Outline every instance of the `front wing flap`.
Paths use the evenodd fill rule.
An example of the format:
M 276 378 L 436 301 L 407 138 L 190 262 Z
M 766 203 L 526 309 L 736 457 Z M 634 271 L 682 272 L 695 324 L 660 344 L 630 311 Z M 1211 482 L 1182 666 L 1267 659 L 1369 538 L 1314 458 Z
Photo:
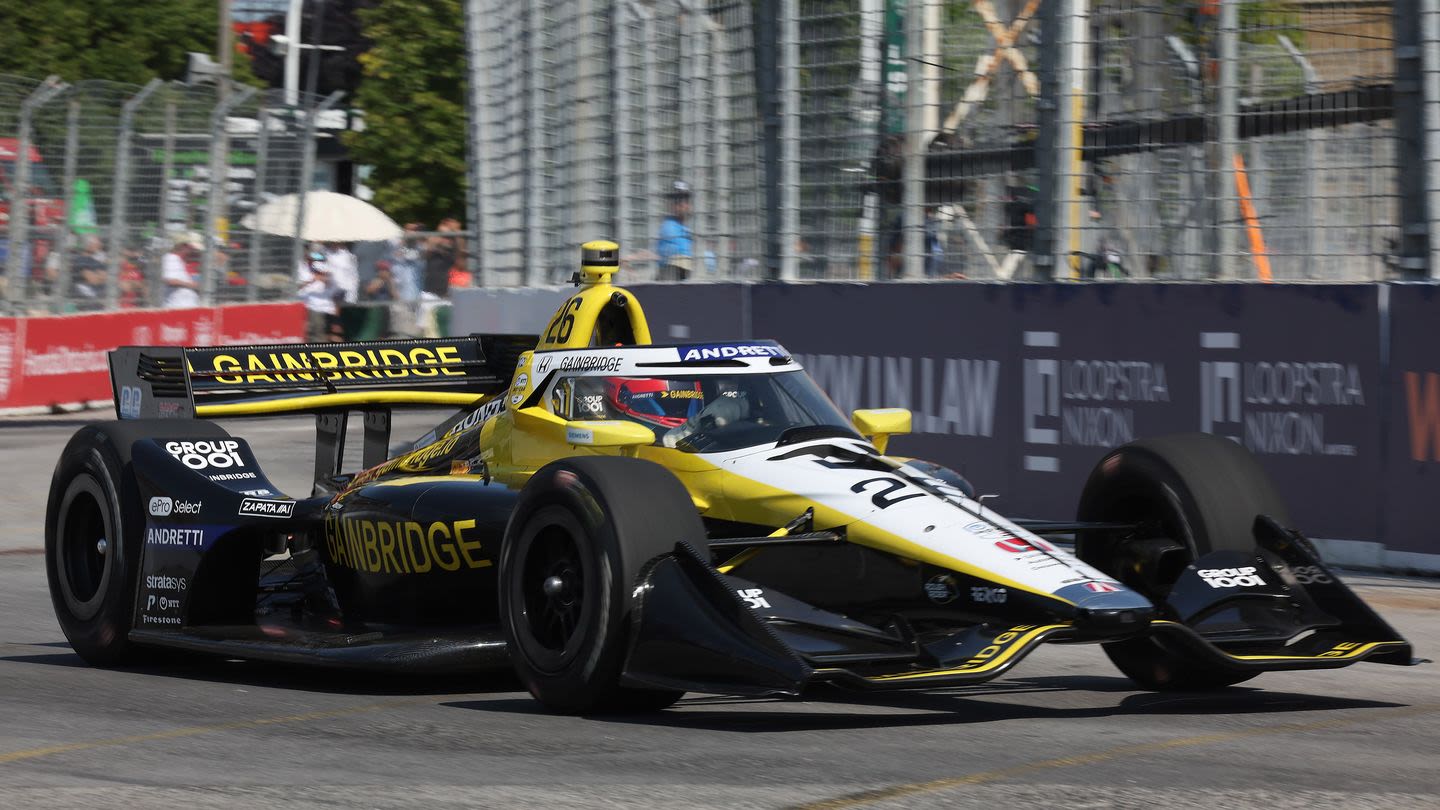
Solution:
M 1305 537 L 1262 514 L 1253 525 L 1256 546 L 1251 554 L 1227 550 L 1207 555 L 1186 568 L 1166 599 L 1172 621 L 1156 621 L 1151 628 L 1163 642 L 1178 645 L 1213 663 L 1236 669 L 1278 670 L 1341 667 L 1361 660 L 1400 665 L 1413 663 L 1411 645 L 1326 566 Z

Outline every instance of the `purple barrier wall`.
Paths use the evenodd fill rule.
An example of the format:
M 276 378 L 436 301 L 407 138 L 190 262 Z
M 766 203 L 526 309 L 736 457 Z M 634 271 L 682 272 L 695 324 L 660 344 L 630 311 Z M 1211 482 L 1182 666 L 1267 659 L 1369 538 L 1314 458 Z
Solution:
M 1011 514 L 1060 519 L 1072 516 L 1083 480 L 1107 448 L 1147 435 L 1200 430 L 1234 437 L 1256 452 L 1294 510 L 1295 522 L 1317 537 L 1378 538 L 1380 455 L 1378 408 L 1380 333 L 1376 286 L 1142 285 L 889 285 L 766 285 L 752 288 L 753 337 L 774 337 L 794 352 L 841 407 L 908 406 L 914 413 L 915 434 L 893 442 L 895 451 L 949 464 L 969 476 L 981 491 L 1003 493 L 997 505 Z
M 841 408 L 900 406 L 914 412 L 914 434 L 893 441 L 894 452 L 932 459 L 962 471 L 984 492 L 1002 494 L 996 506 L 1013 515 L 1063 519 L 1071 516 L 1087 473 L 1108 448 L 1147 435 L 1201 430 L 1234 438 L 1255 452 L 1286 498 L 1296 525 L 1314 537 L 1378 541 L 1391 550 L 1440 554 L 1432 504 L 1440 479 L 1440 285 L 1076 284 L 864 284 L 646 285 L 635 287 L 658 343 L 751 337 L 776 339 L 792 350 Z
M 1393 285 L 1388 288 L 1390 324 L 1389 354 L 1386 372 L 1387 413 L 1386 464 L 1384 479 L 1385 504 L 1381 529 L 1386 547 L 1402 551 L 1440 553 L 1437 526 L 1437 497 L 1440 493 L 1440 316 L 1440 287 L 1429 285 Z

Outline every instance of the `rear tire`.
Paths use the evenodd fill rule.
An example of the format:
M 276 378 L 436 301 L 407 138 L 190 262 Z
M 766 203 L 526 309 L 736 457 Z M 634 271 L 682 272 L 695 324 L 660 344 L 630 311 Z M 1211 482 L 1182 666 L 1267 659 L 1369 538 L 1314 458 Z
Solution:
M 1189 563 L 1217 550 L 1251 551 L 1254 547 L 1253 525 L 1257 515 L 1266 514 L 1285 524 L 1288 513 L 1272 482 L 1249 452 L 1231 440 L 1206 434 L 1185 434 L 1138 440 L 1111 451 L 1093 470 L 1082 492 L 1077 517 L 1082 521 L 1149 523 L 1157 536 L 1173 539 L 1185 546 Z M 1239 672 L 1203 661 L 1158 637 L 1141 637 L 1102 645 L 1115 666 L 1139 685 L 1150 690 L 1198 690 L 1223 688 L 1254 677 L 1254 673 Z M 1120 562 L 1122 541 L 1083 532 L 1077 539 L 1077 556 L 1158 602 L 1163 600 L 1173 581 L 1141 581 Z
M 623 687 L 619 682 L 628 647 L 633 587 L 643 566 L 658 556 L 672 552 L 678 540 L 688 542 L 704 555 L 709 554 L 704 528 L 687 491 L 672 474 L 657 464 L 624 457 L 580 457 L 553 462 L 540 469 L 525 486 L 509 523 L 500 559 L 501 616 L 515 670 L 532 695 L 552 711 L 573 714 L 656 711 L 673 704 L 683 692 Z
M 47 508 L 45 538 L 46 568 L 52 602 L 62 631 L 78 655 L 92 666 L 111 666 L 138 662 L 141 652 L 127 637 L 132 628 L 145 520 L 139 490 L 131 465 L 131 448 L 135 441 L 146 438 L 228 438 L 228 432 L 206 421 L 134 420 L 101 423 L 80 428 L 65 447 L 52 478 Z

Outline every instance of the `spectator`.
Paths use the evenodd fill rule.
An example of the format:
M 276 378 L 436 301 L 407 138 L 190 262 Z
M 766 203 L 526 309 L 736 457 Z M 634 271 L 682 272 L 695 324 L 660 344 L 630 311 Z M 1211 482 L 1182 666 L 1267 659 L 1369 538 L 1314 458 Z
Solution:
M 448 298 L 451 278 L 451 270 L 456 263 L 458 251 L 456 238 L 438 235 L 427 240 L 422 288 L 418 317 L 420 330 L 424 336 L 439 336 L 438 327 L 435 323 L 435 313 Z M 447 217 L 436 228 L 442 233 L 458 231 L 458 221 Z
M 124 254 L 117 279 L 119 294 L 119 307 L 124 308 L 135 308 L 143 305 L 145 298 L 145 281 L 141 266 L 142 259 L 141 252 L 135 249 L 128 249 Z
M 659 281 L 683 281 L 687 279 L 693 260 L 693 242 L 691 232 L 685 221 L 692 209 L 691 190 L 685 181 L 675 181 L 667 195 L 669 212 L 660 226 L 656 247 L 659 264 Z
M 392 265 L 390 261 L 382 259 L 376 263 L 376 276 L 364 285 L 363 292 L 364 300 L 378 302 L 395 302 L 400 300 L 398 286 L 393 274 Z
M 405 236 L 391 243 L 391 266 L 401 301 L 413 302 L 419 299 L 421 274 L 424 259 L 421 249 L 421 242 L 419 237 L 411 235 L 421 230 L 423 226 L 416 221 L 404 225 Z
M 199 259 L 204 247 L 203 238 L 198 232 L 191 231 L 176 235 L 173 249 L 162 257 L 162 280 L 165 286 L 164 307 L 168 309 L 193 308 L 200 306 L 199 289 Z
M 453 238 L 437 235 L 429 238 L 426 243 L 422 284 L 422 292 L 441 300 L 448 297 L 451 267 L 455 264 L 456 250 Z M 446 220 L 438 227 L 441 232 L 446 230 L 445 225 L 452 220 Z
M 346 244 L 335 242 L 325 243 L 325 262 L 332 281 L 344 293 L 344 304 L 355 304 L 359 298 L 359 280 L 358 267 L 355 256 Z
M 309 261 L 301 264 L 297 269 L 298 294 L 307 311 L 307 341 L 316 342 L 331 340 L 338 323 L 338 310 L 337 301 L 343 298 L 343 293 L 334 282 L 329 271 L 326 254 L 317 252 L 310 254 Z
M 101 239 L 97 236 L 91 235 L 84 240 L 82 253 L 74 259 L 74 274 L 71 286 L 71 296 L 77 310 L 86 311 L 101 310 L 104 306 L 107 259 Z

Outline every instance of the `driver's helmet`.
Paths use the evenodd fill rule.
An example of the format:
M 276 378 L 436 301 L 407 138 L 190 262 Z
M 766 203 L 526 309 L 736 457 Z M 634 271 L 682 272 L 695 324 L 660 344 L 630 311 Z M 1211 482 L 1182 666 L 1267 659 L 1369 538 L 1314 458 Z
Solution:
M 680 426 L 704 408 L 703 392 L 698 381 L 677 381 L 655 378 L 606 377 L 606 400 L 612 415 L 624 417 L 669 429 Z

